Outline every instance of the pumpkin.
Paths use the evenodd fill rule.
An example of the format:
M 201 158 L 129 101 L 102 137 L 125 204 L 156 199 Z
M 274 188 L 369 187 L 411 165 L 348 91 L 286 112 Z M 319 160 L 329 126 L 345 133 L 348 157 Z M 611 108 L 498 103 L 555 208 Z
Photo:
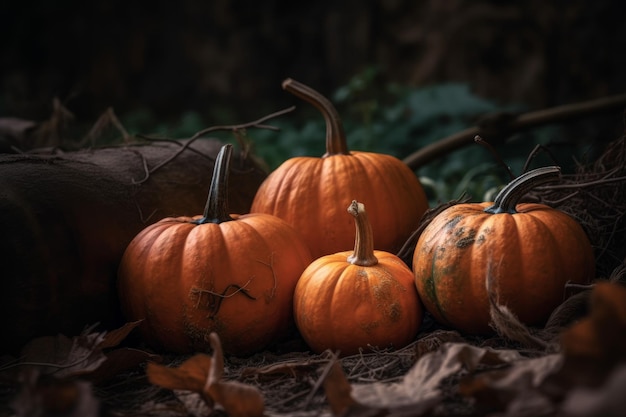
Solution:
M 80 333 L 86 326 L 98 323 L 105 329 L 115 328 L 123 323 L 115 286 L 120 260 L 128 244 L 142 229 L 164 217 L 202 211 L 215 158 L 223 143 L 212 139 L 203 139 L 190 144 L 184 141 L 142 142 L 74 151 L 35 149 L 26 153 L 0 155 L 0 259 L 0 277 L 2 284 L 0 295 L 0 333 L 7 335 L 3 343 L 4 353 L 18 354 L 20 348 L 34 337 L 62 333 L 69 336 Z M 228 194 L 234 210 L 248 211 L 255 192 L 267 174 L 249 158 L 241 158 L 238 152 Z M 186 149 L 147 177 L 146 170 L 162 163 L 181 150 L 186 145 Z
M 143 230 L 131 241 L 122 258 L 119 273 L 119 291 L 122 308 L 128 320 L 144 320 L 138 329 L 145 341 L 157 350 L 181 353 L 210 350 L 209 334 L 214 331 L 220 336 L 225 351 L 235 355 L 246 355 L 262 349 L 271 343 L 284 337 L 293 329 L 293 294 L 297 279 L 312 259 L 309 249 L 295 229 L 279 218 L 265 214 L 229 214 L 226 195 L 229 163 L 233 145 L 226 144 L 222 149 L 217 158 L 208 197 L 203 216 L 165 218 Z
M 417 242 L 413 256 L 413 270 L 418 291 L 425 308 L 441 323 L 471 334 L 491 334 L 489 296 L 486 284 L 489 278 L 498 304 L 505 306 L 524 323 L 534 326 L 543 323 L 554 309 L 562 302 L 566 282 L 585 283 L 592 279 L 595 271 L 593 249 L 581 225 L 566 213 L 543 204 L 531 203 L 520 203 L 521 198 L 537 185 L 560 178 L 559 167 L 545 167 L 527 172 L 512 181 L 500 191 L 493 202 L 457 204 L 444 210 L 425 227 Z
M 354 240 L 354 251 L 345 251 L 321 257 L 312 262 L 301 275 L 294 294 L 294 316 L 297 327 L 303 339 L 313 351 L 318 353 L 328 349 L 339 350 L 341 355 L 353 354 L 369 347 L 385 348 L 389 347 L 400 348 L 414 340 L 422 320 L 422 309 L 409 267 L 394 254 L 374 249 L 373 231 L 363 203 L 353 201 L 347 210 L 354 218 L 356 233 Z
M 288 159 L 275 169 L 262 184 L 256 194 L 251 207 L 252 212 L 272 214 L 285 220 L 296 228 L 308 243 L 314 258 L 351 249 L 352 245 L 353 226 L 350 219 L 341 220 L 341 214 L 354 198 L 366 205 L 372 218 L 372 227 L 377 238 L 377 249 L 395 252 L 400 249 L 410 234 L 418 225 L 421 216 L 428 207 L 428 201 L 417 176 L 400 160 L 390 155 L 368 152 L 348 151 L 345 134 L 336 109 L 329 100 L 311 88 L 291 79 L 286 79 L 282 85 L 285 90 L 309 102 L 321 111 L 326 123 L 326 153 L 321 157 L 295 157 Z

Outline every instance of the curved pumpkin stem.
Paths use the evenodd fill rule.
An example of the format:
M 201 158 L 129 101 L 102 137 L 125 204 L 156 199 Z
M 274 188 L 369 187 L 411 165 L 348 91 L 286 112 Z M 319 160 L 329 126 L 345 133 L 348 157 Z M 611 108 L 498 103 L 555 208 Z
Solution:
M 220 150 L 215 161 L 214 169 L 207 200 L 202 218 L 192 222 L 196 224 L 214 223 L 218 224 L 224 222 L 234 220 L 229 214 L 227 193 L 228 191 L 228 181 L 230 161 L 232 152 L 232 144 L 224 144 Z
M 320 110 L 325 120 L 326 126 L 326 152 L 323 157 L 334 155 L 349 155 L 345 134 L 338 112 L 332 103 L 324 96 L 315 90 L 295 80 L 288 78 L 282 82 L 282 88 L 287 91 L 308 102 Z
M 374 244 L 372 227 L 368 219 L 364 204 L 360 203 L 355 200 L 353 200 L 347 211 L 355 218 L 356 229 L 355 246 L 353 254 L 347 258 L 347 262 L 355 265 L 364 266 L 372 266 L 377 264 L 378 260 L 374 254 Z
M 516 206 L 524 195 L 534 188 L 542 184 L 553 181 L 560 177 L 560 167 L 556 166 L 544 167 L 529 171 L 519 176 L 508 184 L 496 195 L 493 205 L 485 209 L 484 211 L 491 214 L 506 213 L 512 214 L 517 213 Z

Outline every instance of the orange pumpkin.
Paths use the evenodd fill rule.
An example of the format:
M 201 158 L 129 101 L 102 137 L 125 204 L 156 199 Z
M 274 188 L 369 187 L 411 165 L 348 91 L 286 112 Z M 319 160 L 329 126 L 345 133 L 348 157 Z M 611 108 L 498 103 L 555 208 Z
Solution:
M 395 253 L 418 225 L 421 216 L 428 207 L 428 201 L 417 176 L 401 161 L 393 156 L 379 153 L 348 151 L 344 130 L 336 110 L 330 101 L 316 91 L 288 78 L 283 84 L 284 89 L 309 102 L 321 111 L 326 121 L 326 153 L 321 157 L 296 157 L 288 159 L 270 174 L 257 191 L 250 212 L 268 213 L 284 219 L 298 230 L 308 243 L 314 258 L 340 251 L 349 250 L 352 246 L 353 225 L 350 219 L 341 220 L 341 214 L 354 198 L 366 204 L 372 218 L 372 227 L 377 238 L 377 248 Z M 323 209 L 317 208 L 323 203 Z M 306 215 L 302 215 L 305 207 Z
M 327 349 L 339 350 L 341 355 L 349 355 L 372 346 L 383 348 L 391 347 L 400 348 L 412 341 L 416 336 L 422 320 L 422 308 L 414 285 L 412 272 L 404 262 L 393 254 L 383 251 L 374 250 L 373 231 L 363 204 L 353 201 L 348 210 L 355 219 L 357 236 L 354 240 L 354 251 L 346 251 L 324 256 L 316 260 L 304 271 L 297 284 L 294 296 L 294 315 L 297 326 L 303 338 L 312 350 L 319 353 Z
M 227 177 L 232 145 L 226 144 L 218 155 L 204 215 L 192 217 L 166 218 L 146 228 L 133 239 L 124 253 L 119 271 L 119 293 L 123 310 L 129 320 L 145 320 L 140 327 L 142 337 L 156 349 L 182 353 L 210 350 L 209 333 L 219 333 L 225 351 L 237 355 L 245 355 L 262 349 L 272 342 L 285 336 L 293 327 L 293 292 L 300 274 L 312 260 L 309 249 L 295 230 L 281 219 L 265 214 L 229 215 L 226 197 Z
M 488 294 L 486 283 L 488 276 L 493 281 L 491 290 L 495 291 L 497 303 L 508 307 L 523 322 L 530 325 L 541 324 L 563 300 L 564 289 L 566 282 L 585 283 L 594 277 L 595 268 L 593 249 L 582 227 L 566 213 L 543 204 L 519 203 L 520 199 L 536 185 L 559 178 L 559 167 L 546 167 L 528 172 L 514 180 L 497 195 L 494 202 L 458 204 L 443 211 L 425 228 L 418 240 L 413 257 L 413 270 L 418 291 L 426 309 L 440 322 L 468 333 L 487 334 L 491 332 Z

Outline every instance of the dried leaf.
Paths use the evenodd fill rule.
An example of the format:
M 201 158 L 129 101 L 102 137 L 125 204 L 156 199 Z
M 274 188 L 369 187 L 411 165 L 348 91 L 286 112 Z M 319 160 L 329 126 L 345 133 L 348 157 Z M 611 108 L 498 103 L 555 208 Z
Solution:
M 356 406 L 357 402 L 352 398 L 351 394 L 352 388 L 347 379 L 338 361 L 335 359 L 331 361 L 329 370 L 323 383 L 326 396 L 332 412 L 334 416 L 345 415 L 349 409 Z
M 171 390 L 187 390 L 199 393 L 203 391 L 212 362 L 211 356 L 204 354 L 196 354 L 183 362 L 179 367 L 170 367 L 150 362 L 147 365 L 146 373 L 150 383 Z
M 184 408 L 186 417 L 205 417 L 211 415 L 213 404 L 208 404 L 204 397 L 200 393 L 183 390 L 174 390 L 173 392 L 175 396 Z M 175 416 L 180 416 L 182 413 L 176 413 Z M 164 413 L 157 413 L 160 416 Z
M 563 352 L 569 360 L 578 360 L 591 361 L 597 364 L 611 366 L 618 362 L 626 360 L 626 287 L 620 284 L 609 282 L 598 282 L 593 288 L 590 299 L 590 315 L 571 327 L 562 334 Z
M 325 373 L 323 382 L 325 393 L 333 415 L 344 417 L 381 417 L 385 416 L 394 417 L 401 417 L 406 416 L 416 417 L 428 414 L 439 401 L 434 399 L 419 402 L 415 402 L 403 404 L 396 404 L 391 400 L 389 406 L 382 406 L 378 404 L 368 404 L 358 401 L 352 396 L 353 388 L 348 381 L 339 362 L 334 358 L 324 372 Z
M 115 347 L 119 345 L 130 333 L 133 330 L 140 325 L 143 320 L 132 322 L 127 323 L 120 328 L 116 329 L 105 334 L 104 339 L 98 347 L 101 349 L 105 349 Z
M 213 332 L 209 336 L 211 346 L 213 350 L 213 359 L 203 392 L 210 397 L 217 403 L 221 405 L 230 417 L 259 417 L 263 416 L 265 407 L 264 403 L 264 399 L 260 391 L 254 386 L 234 381 L 222 381 L 224 365 L 223 353 L 221 343 L 217 333 Z
M 465 396 L 473 397 L 478 405 L 489 409 L 512 412 L 520 412 L 523 407 L 528 411 L 533 411 L 528 415 L 540 415 L 539 413 L 548 409 L 552 402 L 542 391 L 542 385 L 550 377 L 560 370 L 564 358 L 559 354 L 550 354 L 538 358 L 524 359 L 517 361 L 507 368 L 484 372 L 478 375 L 470 375 L 461 380 L 459 387 L 460 393 Z
M 599 416 L 608 417 L 619 417 L 623 416 L 626 409 L 626 397 L 624 394 L 624 388 L 626 385 L 626 365 L 621 365 L 612 372 L 606 383 L 599 387 L 595 388 L 577 388 L 570 391 L 562 406 L 563 415 L 571 417 Z
M 459 331 L 438 329 L 417 340 L 415 347 L 416 358 L 418 359 L 426 354 L 437 350 L 446 343 L 462 343 L 467 341 L 460 335 Z
M 533 335 L 528 327 L 520 321 L 516 315 L 507 307 L 498 303 L 497 291 L 494 273 L 488 268 L 488 272 L 485 281 L 486 290 L 488 295 L 490 310 L 491 326 L 497 333 L 501 337 L 519 343 L 523 346 L 532 349 L 538 350 L 542 352 L 552 350 L 552 346 L 547 342 Z
M 121 357 L 123 353 L 104 352 L 103 348 L 111 348 L 118 345 L 140 322 L 133 322 L 110 332 L 91 332 L 95 326 L 88 327 L 81 335 L 72 338 L 62 335 L 41 337 L 32 340 L 24 346 L 21 352 L 21 362 L 15 365 L 23 371 L 34 368 L 40 373 L 52 375 L 57 378 L 65 378 L 88 375 L 92 374 L 100 369 L 101 373 L 98 377 L 113 376 L 112 372 L 115 368 L 118 372 L 139 364 L 138 360 L 143 356 L 144 360 L 150 356 L 146 353 L 142 354 L 134 352 L 135 363 L 126 361 L 124 367 L 119 359 L 115 362 L 108 362 L 107 366 L 116 365 L 105 370 L 101 368 L 112 354 Z M 125 355 L 128 360 L 130 355 Z
M 254 386 L 234 381 L 221 381 L 213 384 L 208 387 L 207 391 L 213 400 L 222 406 L 229 417 L 260 417 L 264 415 L 264 399 L 260 391 Z
M 515 350 L 496 350 L 488 348 L 482 348 L 463 343 L 445 343 L 439 350 L 423 355 L 407 373 L 400 382 L 389 384 L 382 383 L 364 384 L 352 384 L 352 397 L 362 405 L 384 408 L 391 412 L 398 413 L 406 409 L 420 410 L 424 413 L 434 407 L 442 401 L 441 383 L 447 378 L 463 371 L 472 371 L 481 366 L 498 366 L 515 362 L 524 358 Z
M 36 367 L 40 373 L 53 375 L 58 378 L 81 375 L 94 371 L 106 360 L 105 354 L 97 347 L 104 337 L 102 333 L 95 333 L 81 336 L 70 339 L 63 335 L 44 337 L 34 339 L 25 345 L 21 352 L 21 362 L 25 363 L 22 369 Z
M 100 404 L 93 394 L 90 383 L 84 381 L 64 380 L 42 377 L 35 369 L 21 374 L 22 379 L 18 393 L 11 403 L 11 407 L 15 413 L 14 417 L 49 416 L 86 417 L 98 417 L 100 413 Z
M 110 351 L 106 355 L 106 359 L 101 365 L 86 376 L 91 382 L 97 385 L 102 383 L 124 372 L 134 368 L 147 361 L 159 362 L 162 360 L 160 356 L 152 354 L 148 352 L 136 349 L 128 348 L 121 348 Z
M 200 394 L 210 408 L 215 404 L 221 405 L 230 417 L 255 417 L 262 416 L 264 412 L 264 400 L 260 391 L 254 386 L 234 381 L 223 381 L 224 362 L 223 353 L 219 338 L 216 333 L 211 333 L 210 340 L 214 355 L 196 354 L 185 361 L 178 367 L 169 367 L 149 362 L 146 370 L 149 383 L 173 390 L 186 390 Z

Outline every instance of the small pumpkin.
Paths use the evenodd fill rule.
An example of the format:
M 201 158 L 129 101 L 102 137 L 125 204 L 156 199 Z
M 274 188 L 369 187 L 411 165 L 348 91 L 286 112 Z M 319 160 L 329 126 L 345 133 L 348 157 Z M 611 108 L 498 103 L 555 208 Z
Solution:
M 286 79 L 282 85 L 285 90 L 314 105 L 323 114 L 326 124 L 326 153 L 321 157 L 294 157 L 285 161 L 268 176 L 258 189 L 252 204 L 251 211 L 275 215 L 287 221 L 301 233 L 309 245 L 314 258 L 350 249 L 352 245 L 353 226 L 350 219 L 341 220 L 341 214 L 354 198 L 365 204 L 372 218 L 372 226 L 377 239 L 377 249 L 395 252 L 400 249 L 412 231 L 417 228 L 421 216 L 428 207 L 428 201 L 417 176 L 401 161 L 393 156 L 381 153 L 348 151 L 345 134 L 338 114 L 332 103 L 318 92 L 292 79 Z M 325 205 L 323 210 L 317 209 L 321 201 Z
M 414 340 L 422 320 L 422 309 L 409 267 L 399 258 L 391 253 L 374 249 L 373 231 L 363 204 L 353 200 L 348 209 L 356 224 L 356 236 L 354 240 L 354 251 L 346 251 L 324 256 L 313 261 L 301 275 L 294 294 L 294 318 L 301 335 L 312 350 L 319 353 L 327 349 L 339 350 L 341 355 L 349 355 L 371 346 L 383 348 L 389 347 L 400 348 Z
M 506 306 L 523 322 L 529 325 L 541 324 L 563 300 L 564 289 L 566 282 L 585 283 L 593 278 L 595 270 L 593 249 L 582 227 L 566 213 L 543 204 L 531 203 L 520 203 L 521 198 L 539 184 L 559 179 L 560 167 L 545 167 L 530 171 L 513 180 L 500 191 L 493 202 L 457 204 L 441 212 L 423 231 L 417 242 L 413 257 L 413 270 L 418 291 L 425 308 L 440 322 L 465 332 L 475 334 L 491 333 L 488 294 L 486 286 L 486 278 L 491 276 L 498 304 Z
M 262 349 L 286 335 L 293 327 L 293 292 L 299 276 L 312 260 L 309 249 L 295 229 L 279 218 L 265 214 L 232 215 L 228 213 L 228 202 L 226 196 L 229 163 L 233 145 L 225 144 L 218 155 L 205 209 L 203 216 L 166 218 L 146 228 L 133 239 L 125 251 L 119 270 L 119 291 L 122 308 L 128 320 L 144 320 L 139 329 L 144 339 L 157 350 L 185 353 L 210 350 L 210 332 L 219 334 L 225 351 L 235 355 L 246 355 Z

